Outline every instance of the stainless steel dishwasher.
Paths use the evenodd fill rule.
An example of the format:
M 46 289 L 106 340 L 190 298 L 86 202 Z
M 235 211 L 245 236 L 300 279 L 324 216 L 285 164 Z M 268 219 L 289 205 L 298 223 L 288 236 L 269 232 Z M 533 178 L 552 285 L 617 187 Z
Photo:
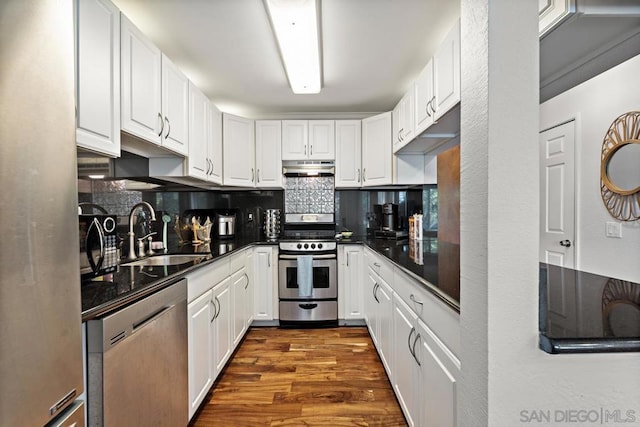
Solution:
M 183 279 L 139 301 L 103 318 L 87 322 L 88 372 L 88 420 L 90 426 L 183 426 L 188 424 L 188 385 L 186 280 Z

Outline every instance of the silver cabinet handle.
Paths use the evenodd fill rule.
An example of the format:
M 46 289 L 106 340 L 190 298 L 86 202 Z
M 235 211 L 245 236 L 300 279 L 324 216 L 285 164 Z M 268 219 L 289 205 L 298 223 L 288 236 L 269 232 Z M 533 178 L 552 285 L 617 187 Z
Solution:
M 251 182 L 254 182 L 255 180 L 254 168 L 251 168 Z
M 159 137 L 163 134 L 164 130 L 164 122 L 161 114 L 159 111 L 158 116 L 159 120 L 160 119 L 161 124 L 161 128 L 159 133 L 158 134 Z
M 422 306 L 423 306 L 423 302 L 418 301 L 415 297 L 414 294 L 411 294 L 410 296 L 410 300 L 417 304 L 421 305 Z
M 249 278 L 247 274 L 245 272 L 244 275 L 245 279 L 246 277 L 247 282 L 244 288 L 246 290 L 248 288 L 249 284 Z
M 570 246 L 571 248 L 571 241 L 569 240 L 563 240 L 559 242 L 561 246 L 569 248 Z
M 431 113 L 429 108 L 431 103 L 431 100 L 426 104 L 425 109 L 426 113 L 428 117 L 431 117 L 432 115 L 432 113 Z
M 408 340 L 407 342 L 409 351 L 413 356 L 414 354 L 412 350 L 412 345 L 411 338 L 412 336 L 415 332 L 415 327 L 412 327 L 410 332 L 408 336 Z M 415 356 L 414 357 L 415 359 Z
M 213 175 L 214 167 L 212 160 L 209 160 L 210 166 L 210 175 Z
M 169 119 L 165 116 L 165 119 L 164 119 L 167 124 L 167 129 L 168 127 L 167 134 L 165 136 L 165 140 L 168 139 L 169 135 L 171 130 L 170 123 Z
M 366 181 L 366 168 L 364 168 L 362 174 L 362 178 L 363 182 Z
M 374 261 L 373 265 L 379 268 L 382 266 L 378 263 L 376 262 L 375 262 Z
M 218 307 L 215 315 L 214 320 L 218 318 L 221 311 L 220 301 L 219 300 L 217 296 L 215 298 L 215 302 L 216 302 Z
M 434 106 L 435 104 L 435 95 L 434 95 L 431 100 L 429 104 L 433 114 L 435 114 L 436 111 Z
M 421 366 L 421 364 L 417 357 L 415 352 L 415 348 L 416 344 L 421 337 L 422 336 L 418 333 L 416 336 L 416 337 L 411 348 L 411 352 L 414 358 L 414 359 L 418 365 L 419 366 Z
M 357 170 L 357 182 L 360 183 L 361 179 L 361 172 L 359 167 Z
M 377 289 L 379 288 L 379 284 L 376 282 L 373 289 L 373 295 L 375 300 L 379 303 L 381 303 L 380 302 L 377 296 Z
M 313 155 L 313 147 L 311 143 L 310 146 L 310 155 Z
M 256 176 L 258 184 L 260 181 L 260 169 L 257 169 Z
M 213 305 L 214 313 L 213 317 L 211 318 L 210 323 L 213 323 L 217 316 L 217 308 L 212 296 L 212 299 L 210 301 L 211 305 Z
M 271 268 L 271 253 L 270 253 L 267 259 L 268 261 L 268 267 Z
M 206 175 L 209 175 L 210 173 L 210 162 L 208 158 L 206 160 Z
M 307 153 L 307 146 L 305 143 L 304 148 L 304 154 L 306 157 Z
M 349 252 L 346 252 L 346 265 L 348 268 L 349 264 Z

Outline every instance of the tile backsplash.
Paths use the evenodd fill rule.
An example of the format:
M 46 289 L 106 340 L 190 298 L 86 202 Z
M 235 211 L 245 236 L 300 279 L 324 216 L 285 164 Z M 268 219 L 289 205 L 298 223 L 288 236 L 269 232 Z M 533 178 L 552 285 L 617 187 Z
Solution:
M 285 188 L 284 195 L 285 213 L 312 213 L 316 214 L 329 213 L 334 214 L 334 176 L 329 177 L 285 177 Z

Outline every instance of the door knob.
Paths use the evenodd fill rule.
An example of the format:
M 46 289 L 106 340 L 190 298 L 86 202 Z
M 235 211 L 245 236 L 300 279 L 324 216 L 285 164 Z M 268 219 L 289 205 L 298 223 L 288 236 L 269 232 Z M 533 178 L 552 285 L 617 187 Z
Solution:
M 569 240 L 562 240 L 561 242 L 560 240 L 560 245 L 564 247 L 568 247 L 567 248 L 571 247 L 571 241 Z

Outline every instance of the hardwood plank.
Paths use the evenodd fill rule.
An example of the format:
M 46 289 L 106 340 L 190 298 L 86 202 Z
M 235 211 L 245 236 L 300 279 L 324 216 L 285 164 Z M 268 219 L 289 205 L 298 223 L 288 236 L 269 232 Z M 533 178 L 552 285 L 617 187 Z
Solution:
M 365 327 L 343 328 L 308 329 L 251 328 L 240 347 L 208 395 L 190 425 L 199 427 L 220 426 L 336 426 L 407 426 L 382 365 Z

